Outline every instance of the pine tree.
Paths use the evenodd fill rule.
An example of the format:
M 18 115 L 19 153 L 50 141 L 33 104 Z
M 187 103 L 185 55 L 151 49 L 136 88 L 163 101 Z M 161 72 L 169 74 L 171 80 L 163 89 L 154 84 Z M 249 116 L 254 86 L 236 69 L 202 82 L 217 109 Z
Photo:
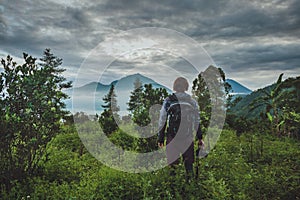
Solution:
M 128 103 L 128 112 L 129 110 L 133 118 L 133 121 L 139 125 L 141 125 L 138 118 L 142 114 L 144 106 L 143 99 L 143 92 L 144 88 L 142 85 L 142 83 L 139 78 L 137 78 L 134 83 L 134 89 L 131 93 L 130 99 Z
M 131 94 L 130 100 L 128 104 L 129 106 L 128 110 L 130 110 L 132 114 L 132 118 L 134 122 L 138 125 L 136 130 L 142 134 L 151 135 L 156 135 L 155 132 L 157 127 L 159 114 L 159 110 L 151 110 L 152 112 L 150 114 L 150 108 L 154 105 L 161 105 L 163 101 L 168 95 L 168 94 L 165 88 L 153 88 L 152 84 L 146 84 L 142 87 L 138 79 L 135 83 L 135 89 Z M 143 138 L 139 139 L 139 147 L 140 147 L 139 151 L 144 152 L 148 152 L 156 149 L 157 147 L 156 141 L 156 137 L 152 137 L 148 138 Z
M 109 135 L 118 129 L 118 124 L 117 126 L 116 120 L 119 120 L 120 116 L 119 118 L 118 111 L 120 110 L 117 104 L 116 94 L 115 93 L 114 89 L 114 85 L 112 84 L 108 93 L 103 99 L 104 103 L 105 104 L 101 106 L 105 109 L 104 110 L 99 117 L 99 121 L 103 131 L 104 131 L 105 134 Z

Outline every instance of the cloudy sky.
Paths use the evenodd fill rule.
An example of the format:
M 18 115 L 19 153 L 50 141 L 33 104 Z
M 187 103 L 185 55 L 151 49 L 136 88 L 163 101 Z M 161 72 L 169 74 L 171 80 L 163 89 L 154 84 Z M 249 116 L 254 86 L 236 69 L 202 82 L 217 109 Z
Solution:
M 185 58 L 164 50 L 149 48 L 155 38 L 150 34 L 138 39 L 128 39 L 126 44 L 114 39 L 124 35 L 124 32 L 139 28 L 152 27 L 164 28 L 183 34 L 192 39 L 202 46 L 217 66 L 223 68 L 227 77 L 236 80 L 251 89 L 257 89 L 275 82 L 280 73 L 284 72 L 285 78 L 299 76 L 300 72 L 300 1 L 296 0 L 254 0 L 250 1 L 236 0 L 225 0 L 215 1 L 196 0 L 186 1 L 178 0 L 156 1 L 137 0 L 133 1 L 109 0 L 94 1 L 82 0 L 0 0 L 0 58 L 10 54 L 19 62 L 23 51 L 40 58 L 45 47 L 52 49 L 53 53 L 64 60 L 63 66 L 67 69 L 65 76 L 72 81 L 78 76 L 78 70 L 82 63 L 90 63 L 94 61 L 93 52 L 97 46 L 105 41 L 114 41 L 124 48 L 122 56 L 118 56 L 106 71 L 102 82 L 108 82 L 120 77 L 125 74 L 136 73 L 140 70 L 150 76 L 162 76 L 172 67 L 182 68 L 178 71 L 188 71 L 189 65 Z M 98 80 L 91 75 L 98 69 L 92 68 L 89 73 L 80 75 L 81 83 Z M 146 49 L 130 51 L 134 46 L 134 42 L 141 44 L 146 44 Z M 191 52 L 187 44 L 181 41 L 177 41 L 187 52 Z M 158 39 L 156 34 L 156 39 L 163 41 L 162 46 L 169 45 L 164 36 Z M 103 62 L 102 57 L 98 55 L 97 65 Z M 106 54 L 112 54 L 112 50 L 105 48 Z M 106 47 L 110 47 L 109 43 Z

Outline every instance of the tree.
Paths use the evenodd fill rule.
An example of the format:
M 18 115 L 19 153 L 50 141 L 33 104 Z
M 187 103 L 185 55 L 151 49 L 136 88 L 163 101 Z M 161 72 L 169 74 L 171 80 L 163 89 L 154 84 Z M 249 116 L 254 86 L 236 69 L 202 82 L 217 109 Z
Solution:
M 133 121 L 138 125 L 136 128 L 139 133 L 143 135 L 156 135 L 157 127 L 158 126 L 159 110 L 155 109 L 150 109 L 155 105 L 162 105 L 163 101 L 168 95 L 168 94 L 165 88 L 153 88 L 152 84 L 147 84 L 140 86 L 136 80 L 134 90 L 131 94 L 130 99 L 128 105 L 128 110 L 131 112 Z M 157 148 L 156 137 L 152 137 L 148 138 L 139 138 L 139 152 L 148 152 L 153 150 Z
M 193 96 L 196 100 L 197 100 L 200 112 L 201 124 L 201 129 L 204 130 L 207 128 L 208 128 L 209 122 L 211 115 L 211 104 L 209 90 L 207 85 L 204 80 L 203 76 L 203 72 L 200 72 L 198 76 L 193 82 L 192 90 Z
M 193 81 L 192 92 L 193 96 L 197 101 L 199 106 L 201 122 L 201 127 L 204 131 L 208 128 L 209 122 L 211 118 L 212 105 L 214 105 L 216 109 L 225 109 L 223 106 L 226 100 L 226 97 L 230 97 L 229 94 L 231 87 L 225 80 L 225 73 L 221 68 L 217 68 L 213 66 L 209 66 L 204 72 L 199 73 L 198 77 Z
M 139 140 L 139 145 L 141 153 L 142 152 L 149 152 L 157 149 L 157 140 L 156 136 L 157 132 L 159 116 L 159 109 L 150 109 L 154 107 L 151 106 L 159 105 L 161 106 L 164 100 L 168 95 L 168 94 L 165 88 L 154 88 L 153 89 L 152 84 L 145 84 L 144 87 L 145 88 L 142 95 L 143 103 L 144 107 L 139 117 L 138 116 L 139 119 L 138 124 L 141 126 L 145 126 L 141 128 L 137 131 L 148 132 L 149 134 L 147 135 L 153 135 L 156 137 L 143 138 Z
M 300 77 L 295 77 L 297 78 L 289 78 L 283 82 L 282 83 L 281 85 L 282 91 L 279 95 L 280 97 L 280 101 L 278 101 L 278 107 L 280 110 L 279 115 L 280 113 L 280 122 L 279 122 L 282 134 L 290 136 L 291 135 L 298 137 L 300 136 L 300 106 L 299 108 L 300 102 Z
M 105 134 L 109 135 L 118 129 L 118 126 L 116 122 L 119 118 L 118 111 L 120 110 L 117 104 L 116 95 L 114 90 L 114 85 L 112 84 L 109 91 L 107 95 L 104 96 L 103 100 L 105 104 L 101 106 L 105 109 L 104 110 L 99 117 L 99 121 L 102 129 Z
M 232 95 L 230 94 L 229 93 L 232 88 L 230 84 L 227 81 L 226 83 L 226 79 L 225 72 L 221 69 L 223 68 L 218 68 L 222 81 L 222 85 L 224 86 L 224 90 L 226 97 L 226 107 L 228 108 L 230 106 L 232 99 Z
M 145 126 L 149 124 L 151 120 L 150 119 L 149 113 L 151 106 L 159 104 L 160 105 L 161 105 L 163 101 L 168 95 L 168 94 L 165 88 L 153 88 L 152 84 L 146 84 L 143 86 L 141 86 L 141 82 L 137 79 L 134 84 L 135 88 L 133 92 L 131 92 L 130 101 L 129 99 L 128 106 L 128 110 L 131 112 L 133 121 L 138 125 L 141 126 Z M 152 117 L 156 117 L 155 113 L 152 113 Z M 152 121 L 156 121 L 159 119 L 152 119 Z
M 279 135 L 280 133 L 280 119 L 279 106 L 278 108 L 279 103 L 282 99 L 283 95 L 283 93 L 281 93 L 282 87 L 282 80 L 283 72 L 279 77 L 276 83 L 270 91 L 270 92 L 263 90 L 264 95 L 254 100 L 251 104 L 251 110 L 253 110 L 258 107 L 261 106 L 266 106 L 265 113 L 271 123 L 271 130 L 275 135 Z
M 142 125 L 142 122 L 140 122 L 139 118 L 143 113 L 144 108 L 143 99 L 143 92 L 144 88 L 141 81 L 137 78 L 134 83 L 134 89 L 131 93 L 130 99 L 128 103 L 128 111 L 130 111 L 132 115 L 133 121 L 139 125 Z
M 71 88 L 71 82 L 67 82 L 65 78 L 60 74 L 66 70 L 59 67 L 62 65 L 62 59 L 58 58 L 51 53 L 50 49 L 46 49 L 38 64 L 37 59 L 24 53 L 23 56 L 25 63 L 21 65 L 17 65 L 9 55 L 6 60 L 2 59 L 1 63 L 4 69 L 0 76 L 1 85 L 0 89 L 1 99 L 0 101 L 1 105 L 1 134 L 0 138 L 1 158 L 1 166 L 2 171 L 1 178 L 2 183 L 9 187 L 11 180 L 21 180 L 36 173 L 47 144 L 61 129 L 61 124 L 60 120 L 68 113 L 65 109 L 65 105 L 63 101 L 69 97 L 61 90 Z

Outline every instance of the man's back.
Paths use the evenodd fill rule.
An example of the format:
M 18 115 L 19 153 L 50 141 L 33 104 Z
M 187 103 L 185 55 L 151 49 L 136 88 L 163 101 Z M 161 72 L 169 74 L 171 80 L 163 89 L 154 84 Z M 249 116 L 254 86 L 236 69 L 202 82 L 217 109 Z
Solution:
M 191 138 L 193 135 L 193 126 L 195 122 L 196 112 L 197 112 L 197 108 L 194 101 L 193 100 L 188 94 L 184 93 L 177 93 L 170 95 L 167 100 L 170 102 L 166 106 L 167 113 L 168 117 L 168 125 L 167 134 L 169 134 L 174 137 L 176 135 L 181 138 L 184 139 L 188 137 Z

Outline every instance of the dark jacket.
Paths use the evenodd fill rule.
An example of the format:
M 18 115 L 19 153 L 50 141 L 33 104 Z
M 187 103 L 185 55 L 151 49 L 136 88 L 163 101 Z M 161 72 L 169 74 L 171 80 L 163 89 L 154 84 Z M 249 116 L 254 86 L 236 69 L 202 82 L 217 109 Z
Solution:
M 196 101 L 188 94 L 183 92 L 183 93 L 176 92 L 175 94 L 179 102 L 180 101 L 187 101 L 193 106 L 195 110 L 194 115 L 195 115 L 193 119 L 195 120 L 193 123 L 194 131 L 196 131 L 196 138 L 200 140 L 202 139 L 202 134 L 200 126 L 200 117 L 198 105 Z M 160 111 L 159 125 L 158 140 L 159 143 L 163 143 L 165 138 L 165 134 L 168 122 L 167 124 L 167 121 L 168 115 L 167 111 L 172 103 L 171 98 L 169 95 L 164 101 L 162 107 Z

